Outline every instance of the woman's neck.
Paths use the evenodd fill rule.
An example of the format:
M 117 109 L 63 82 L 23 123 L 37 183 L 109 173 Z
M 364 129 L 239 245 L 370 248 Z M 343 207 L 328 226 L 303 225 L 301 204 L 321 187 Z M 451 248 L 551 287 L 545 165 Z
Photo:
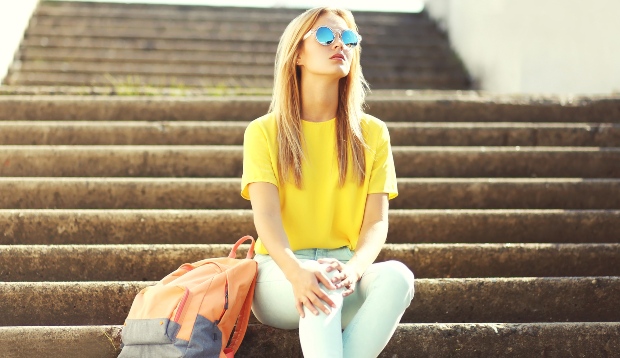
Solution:
M 305 79 L 302 75 L 301 84 L 301 118 L 307 121 L 318 122 L 329 120 L 335 117 L 338 106 L 339 80 L 318 78 L 314 77 Z

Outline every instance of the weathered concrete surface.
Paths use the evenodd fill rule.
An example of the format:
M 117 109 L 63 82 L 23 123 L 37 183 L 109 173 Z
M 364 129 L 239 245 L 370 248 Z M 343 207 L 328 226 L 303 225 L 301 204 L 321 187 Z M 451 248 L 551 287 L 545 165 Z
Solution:
M 584 210 L 503 210 L 391 210 L 389 214 L 390 227 L 388 237 L 390 243 L 504 243 L 508 242 L 519 243 L 589 243 L 593 242 L 606 243 L 620 243 L 620 211 Z
M 235 9 L 225 10 L 184 7 L 185 11 L 156 10 L 148 7 L 139 8 L 123 5 L 106 8 L 47 8 L 43 5 L 35 13 L 21 47 L 24 53 L 30 48 L 61 48 L 128 49 L 143 50 L 158 57 L 161 51 L 182 50 L 209 52 L 235 51 L 250 54 L 258 53 L 274 55 L 278 38 L 286 23 L 302 11 L 284 11 L 280 9 L 260 13 L 252 9 Z M 450 48 L 445 35 L 426 14 L 370 13 L 360 12 L 357 21 L 364 35 L 364 51 L 366 55 L 362 61 L 367 78 L 374 88 L 408 88 L 466 89 L 470 87 L 470 81 L 464 69 Z M 108 73 L 116 77 L 112 82 L 123 82 L 122 75 L 143 76 L 138 82 L 155 86 L 167 86 L 181 82 L 186 86 L 271 87 L 271 74 L 268 61 L 253 64 L 254 71 L 243 70 L 242 64 L 223 69 L 212 66 L 202 69 L 198 66 L 186 67 L 180 62 L 170 68 L 171 60 L 165 60 L 156 65 L 150 59 L 143 66 L 131 58 L 115 63 L 102 62 L 105 57 L 87 60 L 83 57 L 77 61 L 71 59 L 63 63 L 31 62 L 26 54 L 11 68 L 5 82 L 9 84 L 37 85 L 56 84 L 77 85 L 81 84 L 110 85 L 109 76 L 94 75 L 88 77 L 87 73 Z M 237 71 L 227 78 L 221 76 L 232 71 Z M 229 57 L 227 64 L 234 63 L 235 57 Z M 266 78 L 257 78 L 261 71 Z M 137 16 L 126 17 L 129 12 Z M 264 66 L 262 70 L 255 65 Z
M 0 192 L 7 193 L 0 198 L 0 208 L 44 209 L 48 208 L 53 209 L 251 209 L 250 202 L 240 196 L 241 184 L 240 179 L 220 178 L 141 178 L 135 179 L 121 178 L 0 178 Z
M 512 324 L 508 323 L 496 324 L 401 324 L 379 358 L 451 357 L 460 358 L 487 357 L 510 357 L 529 358 L 535 356 L 564 357 L 576 356 L 587 357 L 612 357 L 620 348 L 620 325 L 616 323 L 544 323 Z M 271 357 L 280 356 L 302 358 L 300 347 L 296 344 L 298 338 L 294 331 L 282 331 L 254 324 L 248 331 L 246 340 L 238 352 L 240 356 L 251 357 Z M 280 334 L 286 335 L 284 339 Z
M 83 49 L 87 50 L 94 49 L 129 50 L 154 51 L 195 51 L 205 55 L 210 52 L 225 52 L 252 53 L 272 56 L 274 58 L 277 47 L 275 43 L 258 41 L 241 43 L 231 42 L 225 42 L 214 40 L 161 40 L 130 38 L 103 38 L 81 37 L 60 37 L 38 36 L 33 35 L 26 38 L 22 41 L 20 49 L 29 48 L 50 48 Z M 447 43 L 428 43 L 418 46 L 410 46 L 391 47 L 388 53 L 380 46 L 364 47 L 364 57 L 379 60 L 388 60 L 399 56 L 401 61 L 412 60 L 418 58 L 436 59 L 440 61 L 445 61 L 447 57 L 453 56 Z
M 496 95 L 466 91 L 462 94 L 436 94 L 382 98 L 378 96 L 368 98 L 369 113 L 385 121 L 410 122 L 597 122 L 619 123 L 620 115 L 620 96 L 550 96 Z M 116 97 L 112 96 L 96 97 L 70 96 L 0 96 L 0 120 L 127 120 L 131 121 L 140 120 L 159 121 L 176 120 L 217 121 L 227 120 L 248 121 L 267 113 L 270 98 L 266 96 L 198 97 L 181 98 L 156 96 L 152 97 Z
M 406 323 L 492 323 L 563 322 L 612 322 L 620 320 L 620 311 L 616 309 L 620 290 L 620 277 L 599 276 L 595 277 L 530 278 L 417 279 L 415 285 L 415 297 L 400 322 Z M 39 282 L 0 283 L 0 292 L 4 299 L 0 304 L 0 326 L 120 324 L 124 321 L 135 296 L 142 288 L 154 282 Z
M 397 177 L 471 177 L 475 178 L 484 177 L 562 177 L 607 178 L 620 177 L 620 148 L 574 147 L 394 147 L 393 154 Z
M 153 96 L 187 97 L 238 96 L 242 95 L 261 96 L 271 96 L 272 92 L 272 88 L 262 88 L 258 89 L 244 88 L 167 88 L 145 87 L 131 86 L 132 96 Z M 51 95 L 72 96 L 82 96 L 86 95 L 103 96 L 114 96 L 120 93 L 111 86 L 105 86 L 101 87 L 91 86 L 17 86 L 4 85 L 0 87 L 0 95 L 23 96 L 47 96 Z M 417 96 L 439 95 L 444 96 L 462 96 L 468 92 L 473 96 L 478 96 L 480 92 L 469 90 L 452 90 L 454 91 L 429 89 L 421 90 L 376 89 L 369 94 L 368 98 L 389 96 L 394 97 L 405 97 L 414 98 Z
M 507 178 L 439 178 L 435 179 L 415 178 L 398 179 L 399 196 L 390 202 L 390 206 L 396 209 L 620 209 L 620 180 L 614 179 L 591 179 L 517 178 L 513 179 Z
M 242 146 L 236 146 L 1 146 L 0 151 L 0 176 L 78 176 L 101 177 L 242 177 Z
M 270 61 L 256 62 L 249 53 L 231 53 L 230 61 L 225 60 L 226 52 L 212 54 L 199 61 L 175 60 L 168 58 L 167 53 L 161 54 L 152 58 L 144 56 L 149 53 L 142 52 L 135 56 L 127 50 L 125 57 L 93 58 L 100 49 L 91 55 L 79 54 L 79 57 L 72 56 L 64 58 L 41 56 L 30 60 L 22 57 L 20 63 L 12 65 L 11 70 L 17 72 L 21 71 L 25 72 L 94 73 L 115 73 L 177 75 L 218 75 L 253 76 L 257 75 L 273 77 L 273 64 L 275 56 L 271 56 Z M 447 72 L 454 78 L 463 78 L 461 68 L 457 62 L 445 59 L 436 61 L 432 57 L 404 63 L 411 58 L 395 59 L 391 63 L 371 57 L 368 61 L 362 60 L 364 68 L 364 77 L 371 78 L 377 78 L 382 74 L 392 77 L 400 73 L 408 77 L 407 73 L 424 72 L 430 73 L 442 71 Z M 259 60 L 263 57 L 269 57 L 263 53 Z
M 386 244 L 376 261 L 397 260 L 407 265 L 417 278 L 514 277 L 595 276 L 620 276 L 620 243 L 614 244 Z M 0 280 L 7 282 L 53 281 L 113 281 L 117 280 L 140 281 L 159 280 L 186 262 L 194 262 L 210 257 L 227 257 L 233 245 L 68 245 L 56 246 L 22 245 L 0 246 Z M 244 245 L 238 252 L 238 257 L 245 257 L 249 245 Z
M 80 29 L 103 30 L 110 28 L 130 30 L 149 29 L 157 29 L 164 32 L 204 31 L 223 32 L 235 31 L 246 32 L 257 32 L 279 36 L 284 32 L 287 22 L 260 22 L 244 21 L 239 22 L 221 21 L 187 21 L 183 22 L 177 21 L 159 21 L 155 19 L 141 18 L 133 18 L 129 21 L 122 18 L 102 18 L 92 17 L 88 18 L 67 16 L 34 16 L 30 23 L 29 29 L 41 29 L 50 28 L 63 29 L 67 27 L 71 27 Z M 436 24 L 428 18 L 419 17 L 406 24 L 407 34 L 415 33 L 436 32 Z M 399 30 L 397 23 L 390 26 L 370 26 L 364 29 L 364 34 L 391 35 L 395 29 Z
M 98 122 L 80 121 L 0 121 L 0 145 L 242 145 L 244 132 L 248 122 L 168 122 L 129 122 L 107 121 Z M 399 123 L 387 122 L 392 146 L 580 146 L 592 146 L 611 147 L 620 145 L 620 124 L 604 123 L 408 123 Z
M 203 75 L 199 77 L 188 75 L 149 75 L 122 73 L 109 74 L 105 73 L 98 74 L 78 73 L 36 72 L 29 72 L 21 71 L 8 73 L 4 81 L 8 84 L 13 85 L 66 85 L 70 86 L 89 85 L 101 86 L 112 85 L 117 86 L 140 85 L 164 87 L 263 87 L 269 87 L 273 85 L 273 79 L 268 76 L 262 76 L 258 75 L 254 76 L 237 77 L 230 75 Z
M 177 63 L 181 64 L 202 63 L 216 63 L 223 64 L 228 63 L 262 65 L 274 65 L 275 53 L 255 53 L 239 51 L 220 51 L 214 52 L 194 50 L 180 50 L 176 51 L 160 50 L 150 51 L 138 48 L 116 49 L 90 48 L 56 47 L 34 46 L 28 47 L 22 47 L 19 52 L 19 59 L 22 63 L 32 61 L 80 61 L 107 62 Z M 361 62 L 365 72 L 369 67 L 375 70 L 381 68 L 391 70 L 399 66 L 406 66 L 402 68 L 442 68 L 446 69 L 453 68 L 458 63 L 454 57 L 447 56 L 445 51 L 431 51 L 431 49 L 418 49 L 417 52 L 408 53 L 406 57 L 395 63 L 386 60 L 387 56 L 374 56 L 362 57 Z M 222 46 L 229 47 L 224 42 Z M 277 34 L 278 38 L 282 32 Z
M 69 177 L 242 177 L 243 147 L 237 146 L 92 146 L 0 146 L 0 176 Z M 462 178 L 543 177 L 620 178 L 620 148 L 576 147 L 395 147 L 392 149 L 397 177 L 458 177 Z
M 4 358 L 17 358 L 36 357 L 59 358 L 77 357 L 90 358 L 116 358 L 120 352 L 121 336 L 121 326 L 88 326 L 54 327 L 34 326 L 36 327 L 0 327 L 0 348 Z
M 193 75 L 198 76 L 228 75 L 229 76 L 248 76 L 252 77 L 265 76 L 273 76 L 273 64 L 257 65 L 243 65 L 233 66 L 231 63 L 227 64 L 178 64 L 170 63 L 160 64 L 138 63 L 111 63 L 107 62 L 97 63 L 80 62 L 72 63 L 55 61 L 41 62 L 28 62 L 20 64 L 19 70 L 25 73 L 32 72 L 51 73 L 55 72 L 60 73 L 80 73 L 84 74 L 91 73 L 95 74 L 108 73 L 113 75 L 117 74 L 146 75 L 161 75 L 174 76 L 178 75 L 189 76 Z
M 80 29 L 79 36 L 75 36 L 78 29 L 70 26 L 64 27 L 31 27 L 26 32 L 26 36 L 73 37 L 82 37 L 96 39 L 100 38 L 129 39 L 149 39 L 153 41 L 168 40 L 218 41 L 237 43 L 242 46 L 248 42 L 259 42 L 277 45 L 282 32 L 262 32 L 257 36 L 256 32 L 239 30 L 235 31 L 215 31 L 185 30 L 167 31 L 159 29 L 147 28 L 140 29 L 108 28 L 102 29 L 84 28 Z M 387 48 L 405 44 L 409 46 L 436 46 L 445 42 L 445 37 L 431 29 L 427 29 L 427 34 L 422 36 L 416 36 L 415 29 L 411 35 L 403 28 L 402 33 L 390 36 L 371 32 L 363 34 L 364 48 L 382 46 Z
M 115 85 L 122 86 L 128 83 L 153 86 L 214 87 L 260 87 L 265 88 L 274 86 L 272 76 L 257 74 L 238 76 L 222 74 L 218 75 L 203 74 L 199 76 L 188 74 L 134 74 L 127 72 L 117 72 L 110 74 L 104 72 L 98 73 L 74 72 L 68 70 L 64 72 L 36 72 L 28 71 L 10 72 L 5 79 L 5 83 L 12 85 L 66 85 L 70 86 L 89 85 L 101 86 L 106 85 Z M 370 73 L 365 77 L 373 87 L 382 88 L 395 88 L 399 89 L 416 88 L 455 89 L 466 87 L 466 79 L 463 75 L 443 72 L 432 73 L 424 72 L 408 72 L 404 75 L 396 73 Z
M 251 211 L 247 210 L 107 210 L 53 210 L 0 210 L 0 219 L 2 231 L 0 235 L 3 244 L 132 244 L 139 243 L 162 244 L 176 243 L 193 244 L 216 243 L 233 243 L 244 235 L 256 236 Z
M 177 144 L 186 145 L 242 145 L 244 132 L 247 126 L 248 122 L 91 122 L 85 121 L 43 122 L 34 122 L 24 121 L 14 122 L 0 122 L 0 145 L 173 145 Z
M 223 20 L 243 22 L 256 22 L 273 23 L 282 22 L 287 23 L 303 11 L 299 9 L 278 8 L 276 12 L 272 9 L 248 7 L 186 6 L 175 6 L 156 4 L 131 4 L 97 3 L 63 2 L 46 2 L 36 9 L 35 16 L 67 16 L 79 18 L 83 16 L 103 18 L 143 18 L 187 21 L 191 19 L 202 20 Z M 357 21 L 367 22 L 379 25 L 404 25 L 419 21 L 429 21 L 427 15 L 422 13 L 380 13 L 358 12 L 356 16 Z
M 244 235 L 256 236 L 251 210 L 64 210 L 60 209 L 42 210 L 19 209 L 15 210 L 0 210 L 0 245 L 51 244 L 231 244 Z M 390 210 L 388 242 L 395 243 L 620 243 L 620 211 L 604 210 Z
M 113 84 L 106 86 L 16 86 L 6 85 L 0 86 L 0 96 L 48 96 L 52 95 L 71 96 L 139 96 L 143 97 L 148 96 L 193 97 L 249 96 L 270 96 L 272 92 L 272 88 L 200 88 L 154 87 L 131 85 L 115 87 Z M 115 121 L 113 123 L 123 123 Z M 38 123 L 33 121 L 30 123 Z
M 19 64 L 13 64 L 10 68 L 10 72 L 73 73 L 126 73 L 136 75 L 142 74 L 147 75 L 220 75 L 243 76 L 273 76 L 273 64 L 275 56 L 271 56 L 271 61 L 265 61 L 257 62 L 253 60 L 250 53 L 231 53 L 230 61 L 226 61 L 224 57 L 227 53 L 223 52 L 203 58 L 200 62 L 163 58 L 162 54 L 153 58 L 142 56 L 129 55 L 125 57 L 88 58 L 94 55 L 64 58 L 42 56 L 29 60 L 22 56 Z M 371 57 L 368 61 L 362 60 L 364 68 L 364 77 L 368 79 L 376 79 L 381 76 L 394 77 L 398 75 L 409 77 L 413 74 L 423 72 L 442 78 L 441 74 L 463 81 L 465 77 L 458 62 L 445 59 L 439 60 L 432 58 L 421 58 L 413 61 L 408 55 L 400 60 L 396 58 L 389 62 L 382 59 Z
M 400 324 L 390 342 L 379 357 L 384 358 L 450 357 L 461 358 L 488 357 L 504 357 L 527 358 L 534 356 L 565 357 L 612 357 L 620 348 L 620 323 L 530 323 L 522 324 L 508 323 L 494 324 L 490 323 L 468 324 Z M 45 326 L 41 327 L 0 327 L 0 348 L 6 358 L 18 358 L 38 356 L 53 358 L 78 357 L 87 358 L 116 358 L 120 351 L 120 333 L 123 326 L 80 326 L 60 327 Z M 263 325 L 251 324 L 248 328 L 245 338 L 236 356 L 261 358 L 274 357 L 303 358 L 296 331 L 280 330 Z
M 275 54 L 257 53 L 257 54 L 234 52 L 201 53 L 200 51 L 148 51 L 137 49 L 107 49 L 53 48 L 36 46 L 38 47 L 25 47 L 21 48 L 19 53 L 20 61 L 34 61 L 38 60 L 51 61 L 67 60 L 92 61 L 127 61 L 147 63 L 160 62 L 172 62 L 188 64 L 195 63 L 220 63 L 233 62 L 239 64 L 274 65 Z
M 0 179 L 0 208 L 7 209 L 235 209 L 251 209 L 250 202 L 240 196 L 241 179 L 237 178 L 49 178 L 12 177 Z M 390 203 L 392 209 L 591 209 L 620 209 L 620 179 L 504 179 L 450 179 L 398 178 L 399 196 Z
M 90 121 L 103 120 L 161 120 L 166 117 L 170 120 L 190 120 L 209 121 L 236 120 L 247 121 L 267 113 L 269 105 L 269 97 L 264 96 L 240 97 L 215 97 L 191 98 L 145 97 L 139 100 L 131 97 L 39 96 L 1 96 L 0 101 L 0 119 L 5 120 L 86 120 Z M 174 105 L 170 102 L 173 98 Z

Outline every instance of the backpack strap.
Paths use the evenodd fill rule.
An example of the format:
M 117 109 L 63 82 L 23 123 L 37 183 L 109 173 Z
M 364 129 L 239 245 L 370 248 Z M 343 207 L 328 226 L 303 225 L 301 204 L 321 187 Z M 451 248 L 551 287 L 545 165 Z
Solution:
M 256 282 L 258 272 L 257 270 L 247 295 L 236 322 L 235 330 L 231 339 L 229 346 L 224 349 L 224 352 L 227 358 L 234 358 L 234 355 L 237 351 L 245 335 L 249 321 Z M 254 248 L 255 242 L 254 238 L 248 235 L 243 237 L 237 241 L 230 253 L 229 258 L 236 258 L 236 251 L 242 243 L 248 240 L 251 240 L 251 244 L 246 257 L 247 259 L 251 259 L 254 254 Z
M 233 358 L 239 347 L 245 335 L 249 321 L 256 282 L 256 278 L 258 273 L 257 271 L 256 273 L 238 317 L 232 339 L 228 347 L 224 349 L 224 354 L 225 352 L 227 358 Z
M 254 252 L 255 241 L 253 237 L 248 235 L 246 235 L 237 241 L 233 247 L 229 255 L 229 258 L 236 258 L 236 252 L 240 245 L 246 241 L 251 239 L 251 244 L 246 256 L 247 260 L 253 258 Z

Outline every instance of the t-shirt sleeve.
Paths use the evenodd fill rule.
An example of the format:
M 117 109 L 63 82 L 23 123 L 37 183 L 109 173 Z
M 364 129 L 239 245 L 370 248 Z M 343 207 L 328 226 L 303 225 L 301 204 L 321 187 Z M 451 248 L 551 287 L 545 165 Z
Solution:
M 369 181 L 369 194 L 376 193 L 387 193 L 390 200 L 398 196 L 397 183 L 394 162 L 391 148 L 389 132 L 386 125 L 382 123 L 376 144 L 374 161 L 373 163 Z
M 248 184 L 256 182 L 267 182 L 278 186 L 278 182 L 272 164 L 272 159 L 275 163 L 276 158 L 272 158 L 270 151 L 267 138 L 267 134 L 261 126 L 256 122 L 251 122 L 244 132 L 243 155 L 243 171 L 241 185 L 241 196 L 246 199 L 250 199 Z

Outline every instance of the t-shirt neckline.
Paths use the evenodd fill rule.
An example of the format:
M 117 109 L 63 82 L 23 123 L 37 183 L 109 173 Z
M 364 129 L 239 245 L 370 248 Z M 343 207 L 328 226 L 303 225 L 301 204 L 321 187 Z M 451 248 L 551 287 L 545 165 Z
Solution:
M 303 124 L 304 123 L 317 124 L 328 123 L 333 121 L 337 118 L 335 117 L 333 118 L 328 120 L 322 121 L 317 121 L 319 122 L 314 121 L 310 121 L 302 119 Z

